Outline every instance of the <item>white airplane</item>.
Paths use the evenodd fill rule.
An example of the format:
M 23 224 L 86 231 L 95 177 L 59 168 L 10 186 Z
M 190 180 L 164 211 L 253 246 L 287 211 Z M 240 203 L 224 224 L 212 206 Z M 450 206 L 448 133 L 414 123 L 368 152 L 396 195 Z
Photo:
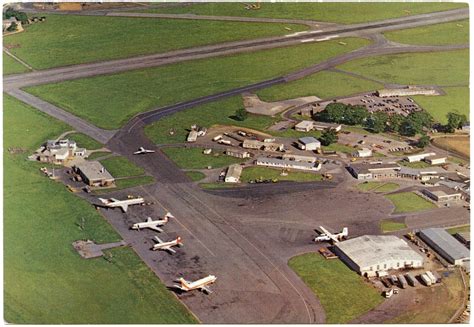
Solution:
M 174 287 L 186 292 L 198 289 L 208 294 L 210 294 L 213 292 L 206 286 L 215 282 L 217 278 L 213 274 L 193 282 L 187 281 L 182 278 L 180 278 L 176 281 L 180 282 L 180 285 L 174 285 Z
M 175 240 L 166 242 L 162 241 L 161 239 L 156 236 L 155 235 L 154 240 L 158 243 L 154 245 L 153 246 L 152 250 L 163 250 L 171 252 L 172 254 L 177 252 L 171 247 L 176 246 L 180 246 L 180 248 L 183 244 L 181 239 L 182 238 L 178 236 Z
M 144 154 L 149 153 L 153 153 L 156 151 L 152 150 L 148 150 L 142 147 L 141 147 L 137 150 L 139 151 L 134 152 L 134 155 Z
M 319 227 L 322 232 L 321 234 L 314 239 L 315 242 L 330 241 L 337 243 L 341 241 L 346 238 L 347 238 L 348 234 L 348 228 L 344 227 L 342 231 L 339 233 L 334 234 L 328 231 L 328 230 L 321 226 L 319 226 Z
M 109 208 L 114 208 L 119 207 L 124 211 L 122 212 L 127 212 L 128 206 L 131 205 L 144 204 L 145 202 L 143 198 L 141 197 L 136 197 L 138 198 L 134 198 L 123 200 L 118 200 L 114 198 L 107 199 L 99 198 L 103 205 Z
M 136 223 L 132 225 L 131 229 L 135 229 L 139 231 L 141 229 L 148 228 L 159 232 L 163 232 L 163 230 L 157 226 L 162 226 L 169 222 L 169 218 L 175 218 L 172 214 L 168 212 L 164 217 L 163 219 L 155 220 L 151 220 L 153 219 L 149 216 L 145 222 Z

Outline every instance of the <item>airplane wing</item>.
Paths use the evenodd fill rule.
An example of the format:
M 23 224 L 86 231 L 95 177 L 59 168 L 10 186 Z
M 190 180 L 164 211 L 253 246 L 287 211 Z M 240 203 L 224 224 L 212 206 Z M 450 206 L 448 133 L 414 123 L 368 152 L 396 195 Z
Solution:
M 154 238 L 158 243 L 159 244 L 163 243 L 163 241 L 159 238 L 156 236 L 154 236 Z
M 156 226 L 148 226 L 148 228 L 149 228 L 156 231 L 161 232 L 162 232 L 164 231 L 160 228 Z
M 170 247 L 166 247 L 168 248 L 163 248 L 166 250 L 172 253 L 173 254 L 177 253 L 176 252 L 175 250 Z
M 199 289 L 201 289 L 201 291 L 206 292 L 204 293 L 211 294 L 212 292 L 212 290 L 205 286 L 203 286 Z
M 117 202 L 120 201 L 114 198 L 110 198 L 110 201 L 115 202 Z
M 123 211 L 123 212 L 127 212 L 128 206 L 128 204 L 124 204 L 120 205 L 120 206 Z

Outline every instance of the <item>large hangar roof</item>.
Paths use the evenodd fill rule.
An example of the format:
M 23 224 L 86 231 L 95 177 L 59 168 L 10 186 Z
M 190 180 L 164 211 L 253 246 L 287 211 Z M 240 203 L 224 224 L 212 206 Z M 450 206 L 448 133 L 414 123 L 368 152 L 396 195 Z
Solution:
M 455 260 L 457 260 L 470 257 L 470 251 L 463 245 L 445 230 L 441 228 L 428 228 L 420 231 L 421 236 L 429 239 L 445 252 L 452 258 Z

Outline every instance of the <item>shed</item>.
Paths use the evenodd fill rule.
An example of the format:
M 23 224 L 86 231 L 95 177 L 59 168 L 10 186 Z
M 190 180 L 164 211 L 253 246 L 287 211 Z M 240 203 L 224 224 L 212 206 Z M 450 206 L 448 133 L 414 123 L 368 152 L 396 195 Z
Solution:
M 80 175 L 85 183 L 91 186 L 109 186 L 113 184 L 115 180 L 111 174 L 107 171 L 99 161 L 87 161 L 78 164 L 73 167 L 74 171 Z
M 470 251 L 445 230 L 441 228 L 429 228 L 421 230 L 419 234 L 421 239 L 431 247 L 445 259 L 450 263 L 459 266 L 467 264 L 468 265 L 470 261 Z
M 300 149 L 309 151 L 313 151 L 318 149 L 322 146 L 321 145 L 320 141 L 313 137 L 303 137 L 298 140 L 299 144 L 298 145 Z

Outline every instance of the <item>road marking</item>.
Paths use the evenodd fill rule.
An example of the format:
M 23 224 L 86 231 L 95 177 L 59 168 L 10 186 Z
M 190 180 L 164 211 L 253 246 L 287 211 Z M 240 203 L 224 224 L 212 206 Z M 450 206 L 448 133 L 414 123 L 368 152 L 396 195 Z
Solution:
M 308 38 L 310 39 L 306 39 L 299 41 L 302 43 L 311 42 L 315 40 L 314 38 Z
M 175 216 L 173 220 L 174 220 L 192 236 L 209 252 L 212 256 L 216 256 L 201 240 L 197 237 L 183 224 L 182 224 Z M 142 186 L 139 187 L 152 198 L 155 202 L 156 203 L 163 208 L 166 212 L 170 212 L 170 210 L 169 210 L 162 204 L 149 192 Z
M 339 35 L 331 35 L 333 36 L 329 36 L 319 39 L 316 40 L 317 42 L 330 40 L 330 39 L 339 37 Z
M 290 34 L 285 35 L 285 37 L 292 37 L 297 36 L 301 34 L 305 34 L 310 32 L 308 31 L 300 31 L 302 32 L 298 32 Z

